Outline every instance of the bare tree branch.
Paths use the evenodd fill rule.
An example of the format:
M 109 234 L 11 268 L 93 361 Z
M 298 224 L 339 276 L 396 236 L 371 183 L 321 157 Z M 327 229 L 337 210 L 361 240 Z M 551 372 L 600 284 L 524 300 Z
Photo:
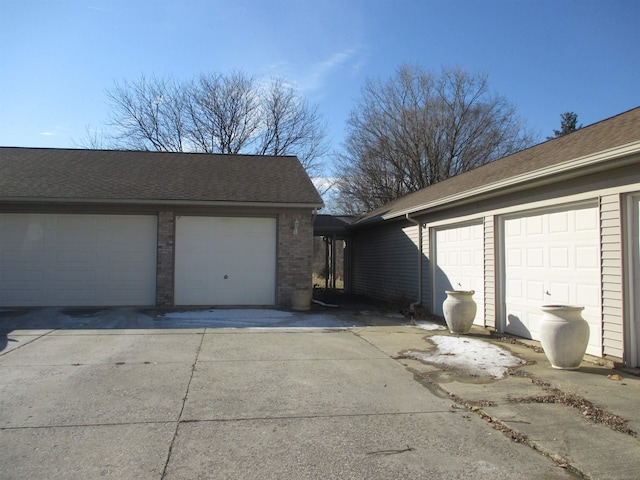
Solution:
M 418 66 L 404 66 L 399 68 L 394 77 L 384 81 L 368 81 L 363 88 L 361 99 L 352 111 L 347 124 L 348 134 L 338 165 L 340 203 L 347 213 L 361 213 L 381 206 L 399 197 L 474 168 L 531 145 L 533 141 L 532 135 L 525 130 L 516 115 L 514 108 L 505 98 L 490 93 L 486 75 L 473 75 L 461 69 L 443 68 L 438 76 Z

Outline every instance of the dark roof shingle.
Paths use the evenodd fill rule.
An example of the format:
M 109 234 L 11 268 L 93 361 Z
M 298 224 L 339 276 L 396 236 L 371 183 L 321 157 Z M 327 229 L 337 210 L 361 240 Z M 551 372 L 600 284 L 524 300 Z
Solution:
M 318 206 L 322 204 L 320 196 L 297 158 L 292 156 L 264 156 L 100 150 L 54 149 L 2 147 L 0 151 L 0 200 L 43 199 L 66 201 L 100 200 L 109 201 L 156 201 L 161 203 L 184 202 L 299 204 Z
M 484 187 L 497 186 L 505 181 L 596 153 L 640 141 L 640 106 L 624 113 L 580 129 L 572 133 L 537 145 L 456 176 L 397 199 L 364 215 L 356 224 L 394 218 L 407 212 L 452 196 Z

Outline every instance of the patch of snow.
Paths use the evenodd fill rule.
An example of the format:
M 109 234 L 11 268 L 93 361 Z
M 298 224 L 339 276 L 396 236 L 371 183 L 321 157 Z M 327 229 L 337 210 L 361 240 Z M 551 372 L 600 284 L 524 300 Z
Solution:
M 388 313 L 390 314 L 386 314 L 383 316 L 389 318 L 404 319 L 405 317 L 403 314 L 399 313 Z
M 292 312 L 270 309 L 209 309 L 207 310 L 198 310 L 175 312 L 171 312 L 161 315 L 161 317 L 179 319 L 200 319 L 204 318 L 211 319 L 268 319 L 287 318 L 296 315 Z
M 262 329 L 273 328 L 348 328 L 366 325 L 362 323 L 344 320 L 329 314 L 302 314 L 285 311 L 269 309 L 209 309 L 192 311 L 172 312 L 158 316 L 156 320 L 156 326 L 160 326 L 165 323 L 169 325 L 174 325 L 178 322 L 191 327 L 224 328 L 258 328 Z
M 442 365 L 466 371 L 472 375 L 489 376 L 496 378 L 504 378 L 509 368 L 524 364 L 524 361 L 498 346 L 484 341 L 470 338 L 449 336 L 435 336 L 430 338 L 437 346 L 436 351 L 431 353 L 417 352 L 411 352 L 411 356 L 431 364 Z
M 436 323 L 430 322 L 417 322 L 415 326 L 420 329 L 426 330 L 429 331 L 437 331 L 446 330 L 446 327 L 442 325 Z

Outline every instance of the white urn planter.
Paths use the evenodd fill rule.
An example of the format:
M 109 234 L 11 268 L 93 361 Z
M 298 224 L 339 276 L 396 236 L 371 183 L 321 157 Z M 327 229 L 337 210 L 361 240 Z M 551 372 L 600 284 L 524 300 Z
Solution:
M 446 291 L 447 297 L 443 303 L 443 312 L 446 323 L 451 333 L 457 333 L 462 334 L 470 332 L 477 310 L 477 306 L 472 297 L 475 291 L 466 291 L 456 290 L 454 291 Z
M 539 324 L 540 341 L 543 349 L 553 368 L 573 370 L 578 368 L 584 356 L 589 338 L 589 326 L 587 321 L 583 319 L 581 313 L 585 307 L 561 305 L 545 305 L 541 307 L 544 314 Z
M 292 296 L 292 310 L 297 311 L 305 311 L 310 310 L 313 291 L 312 288 L 298 288 L 293 291 Z

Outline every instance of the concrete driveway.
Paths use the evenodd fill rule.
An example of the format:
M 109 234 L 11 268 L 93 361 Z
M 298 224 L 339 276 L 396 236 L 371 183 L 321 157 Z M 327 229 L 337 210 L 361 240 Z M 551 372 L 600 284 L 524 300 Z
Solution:
M 127 310 L 68 312 L 53 309 L 22 312 L 0 311 L 3 339 L 0 355 L 0 479 L 138 478 L 143 479 L 298 479 L 302 478 L 407 479 L 467 478 L 472 479 L 539 479 L 572 478 L 570 473 L 530 448 L 512 441 L 475 415 L 452 406 L 452 400 L 424 386 L 394 355 L 411 343 L 421 343 L 425 333 L 373 314 L 331 316 L 326 328 L 292 328 L 314 315 L 306 313 L 294 314 L 284 326 L 273 328 L 212 328 L 201 318 L 173 323 L 152 313 Z M 356 323 L 388 326 L 350 326 Z

